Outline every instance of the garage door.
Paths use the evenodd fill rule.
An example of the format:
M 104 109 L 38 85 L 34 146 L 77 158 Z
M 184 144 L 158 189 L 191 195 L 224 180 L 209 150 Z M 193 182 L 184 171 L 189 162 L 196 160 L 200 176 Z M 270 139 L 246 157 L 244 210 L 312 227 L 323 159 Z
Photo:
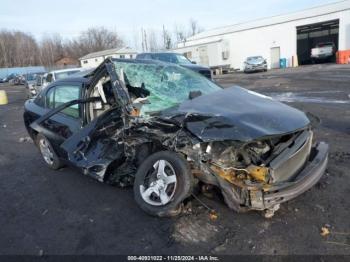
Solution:
M 299 61 L 299 64 L 308 64 L 312 62 L 310 57 L 311 53 L 311 49 L 315 47 L 318 43 L 324 43 L 333 42 L 338 50 L 339 28 L 339 19 L 335 20 L 327 21 L 321 23 L 305 25 L 303 26 L 297 27 L 297 53 Z

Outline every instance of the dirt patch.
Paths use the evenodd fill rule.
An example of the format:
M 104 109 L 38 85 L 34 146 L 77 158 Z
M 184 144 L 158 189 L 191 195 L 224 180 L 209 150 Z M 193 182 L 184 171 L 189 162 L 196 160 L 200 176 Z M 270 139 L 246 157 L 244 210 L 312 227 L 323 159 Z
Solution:
M 218 226 L 205 219 L 196 219 L 192 216 L 186 216 L 179 218 L 176 222 L 174 226 L 173 238 L 178 242 L 185 244 L 187 243 L 191 244 L 202 243 L 210 241 L 216 238 L 220 231 Z

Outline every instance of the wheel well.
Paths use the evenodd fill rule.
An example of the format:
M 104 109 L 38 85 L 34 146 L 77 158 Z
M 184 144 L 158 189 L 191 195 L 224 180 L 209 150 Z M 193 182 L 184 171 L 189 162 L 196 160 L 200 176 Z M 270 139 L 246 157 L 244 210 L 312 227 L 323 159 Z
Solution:
M 136 153 L 135 156 L 134 162 L 136 167 L 139 167 L 146 158 L 152 154 L 156 153 L 157 152 L 166 150 L 166 148 L 159 142 L 145 142 L 147 143 L 140 144 L 135 150 Z

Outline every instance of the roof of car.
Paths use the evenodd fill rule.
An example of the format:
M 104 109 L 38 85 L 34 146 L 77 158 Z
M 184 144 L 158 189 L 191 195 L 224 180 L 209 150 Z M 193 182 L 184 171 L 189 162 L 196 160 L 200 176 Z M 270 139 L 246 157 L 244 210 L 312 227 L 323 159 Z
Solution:
M 83 69 L 81 68 L 69 68 L 67 69 L 55 70 L 48 72 L 51 73 L 56 73 L 67 72 L 77 70 L 81 71 Z
M 61 79 L 54 82 L 52 83 L 58 83 L 73 82 L 78 82 L 85 83 L 89 82 L 90 78 L 80 77 L 68 77 Z
M 175 52 L 144 52 L 146 53 L 141 53 L 137 55 L 137 56 L 145 54 L 168 54 L 183 55 Z

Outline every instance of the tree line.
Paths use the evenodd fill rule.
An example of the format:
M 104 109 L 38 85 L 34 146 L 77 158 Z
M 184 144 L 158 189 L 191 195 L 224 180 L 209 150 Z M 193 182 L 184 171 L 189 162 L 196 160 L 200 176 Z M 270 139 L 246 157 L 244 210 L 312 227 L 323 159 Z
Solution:
M 125 41 L 117 32 L 109 30 L 103 27 L 92 27 L 80 33 L 77 37 L 64 41 L 60 34 L 46 35 L 39 41 L 29 33 L 18 31 L 0 30 L 0 68 L 9 67 L 14 67 L 35 66 L 40 65 L 50 67 L 54 66 L 55 62 L 64 57 L 68 57 L 77 59 L 89 53 L 115 48 L 120 48 L 125 46 Z M 134 34 L 133 44 L 135 48 L 144 51 L 156 51 L 173 48 L 177 42 L 185 41 L 187 37 L 194 35 L 202 31 L 202 29 L 194 19 L 189 20 L 188 30 L 184 27 L 175 26 L 174 30 L 172 33 L 163 26 L 163 30 L 159 32 L 152 29 L 146 29 L 142 28 L 138 33 Z
M 45 36 L 41 41 L 37 41 L 31 34 L 19 31 L 0 30 L 0 67 L 17 67 L 43 65 L 44 66 L 53 66 L 58 59 L 65 57 L 70 57 L 76 59 L 88 53 L 99 51 L 111 48 L 123 47 L 123 41 L 117 33 L 108 30 L 102 27 L 98 28 L 90 28 L 83 32 L 77 37 L 71 40 L 63 41 L 62 37 L 58 34 Z

